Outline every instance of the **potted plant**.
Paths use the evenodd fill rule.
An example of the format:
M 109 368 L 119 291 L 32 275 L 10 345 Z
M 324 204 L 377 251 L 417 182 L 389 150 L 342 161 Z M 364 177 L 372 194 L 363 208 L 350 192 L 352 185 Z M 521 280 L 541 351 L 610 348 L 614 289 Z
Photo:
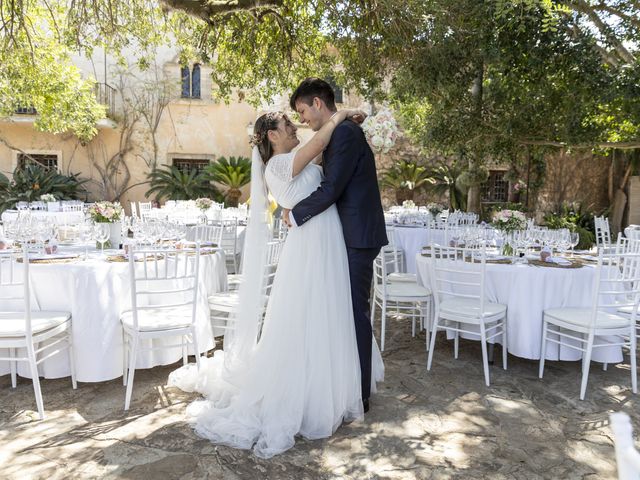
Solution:
M 249 183 L 251 179 L 251 162 L 249 158 L 245 157 L 229 157 L 229 160 L 222 156 L 218 161 L 208 166 L 206 170 L 209 179 L 221 185 L 226 188 L 224 195 L 227 206 L 233 207 L 237 207 L 242 193 L 241 188 Z
M 385 188 L 394 190 L 397 204 L 402 205 L 404 201 L 409 200 L 414 201 L 416 191 L 424 189 L 431 181 L 430 177 L 425 167 L 412 162 L 403 160 L 382 173 L 380 181 L 381 188 Z

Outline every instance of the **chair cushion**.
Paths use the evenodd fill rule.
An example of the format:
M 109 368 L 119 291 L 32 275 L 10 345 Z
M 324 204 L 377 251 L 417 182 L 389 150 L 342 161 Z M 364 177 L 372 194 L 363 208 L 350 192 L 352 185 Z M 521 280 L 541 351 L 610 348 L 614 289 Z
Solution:
M 480 302 L 478 299 L 468 298 L 453 298 L 444 300 L 440 304 L 440 312 L 476 318 L 480 318 Z M 507 309 L 506 305 L 490 302 L 485 300 L 484 305 L 484 316 L 494 316 L 496 315 L 505 314 Z
M 232 308 L 238 306 L 239 293 L 236 289 L 236 291 L 227 292 L 223 292 L 217 293 L 208 297 L 209 306 L 212 310 L 218 307 L 228 308 Z
M 191 323 L 192 310 L 192 306 L 180 306 L 182 307 L 138 309 L 138 331 L 150 331 L 176 329 L 188 327 Z M 129 310 L 121 314 L 120 319 L 124 326 L 134 328 L 133 311 Z
M 386 293 L 387 297 L 423 297 L 431 295 L 431 291 L 426 287 L 416 284 L 418 283 L 400 282 L 395 283 L 390 283 L 386 284 Z M 379 294 L 382 295 L 382 289 L 381 285 L 376 285 L 376 289 Z
M 417 283 L 417 275 L 409 273 L 391 273 L 386 276 L 388 281 L 393 283 L 398 282 L 402 282 Z
M 591 320 L 591 308 L 557 308 L 555 309 L 549 309 L 544 311 L 544 315 L 560 321 L 582 327 L 589 327 Z M 630 325 L 630 320 L 620 315 L 602 311 L 597 312 L 596 329 L 609 328 L 623 328 Z
M 58 326 L 70 319 L 72 315 L 68 312 L 58 311 L 31 311 L 32 333 L 37 334 Z M 5 337 L 17 337 L 26 335 L 25 327 L 24 312 L 0 312 L 0 336 Z
M 617 310 L 620 313 L 627 315 L 631 315 L 634 309 L 634 307 L 632 306 L 624 306 L 626 307 L 622 307 Z M 640 319 L 640 308 L 638 311 L 637 319 Z

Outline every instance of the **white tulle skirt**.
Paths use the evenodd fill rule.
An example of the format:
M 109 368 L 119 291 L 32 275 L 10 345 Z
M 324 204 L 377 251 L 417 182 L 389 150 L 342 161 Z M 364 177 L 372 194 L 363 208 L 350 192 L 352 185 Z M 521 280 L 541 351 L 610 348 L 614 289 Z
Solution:
M 293 447 L 296 434 L 311 440 L 328 437 L 345 421 L 354 421 L 363 417 L 359 360 L 354 326 L 346 250 L 337 209 L 333 206 L 300 227 L 290 231 L 282 250 L 268 305 L 260 341 L 242 369 L 229 378 L 224 368 L 224 352 L 218 350 L 212 358 L 205 359 L 199 373 L 194 364 L 183 367 L 169 375 L 169 384 L 187 391 L 198 391 L 206 397 L 189 406 L 187 411 L 197 433 L 215 443 L 242 449 L 253 449 L 256 456 L 268 458 Z M 380 353 L 374 340 L 373 356 L 372 389 L 375 393 L 375 382 L 383 379 L 384 369 Z

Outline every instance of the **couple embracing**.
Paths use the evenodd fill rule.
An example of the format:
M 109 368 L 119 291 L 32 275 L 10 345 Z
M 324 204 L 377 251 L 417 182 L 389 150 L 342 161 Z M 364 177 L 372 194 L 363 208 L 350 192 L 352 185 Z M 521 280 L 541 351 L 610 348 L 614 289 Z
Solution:
M 198 434 L 216 443 L 254 451 L 258 457 L 268 458 L 293 447 L 296 434 L 309 439 L 327 438 L 345 421 L 360 420 L 369 407 L 369 400 L 384 372 L 382 359 L 372 334 L 369 300 L 374 260 L 387 239 L 373 154 L 358 123 L 364 119 L 362 112 L 350 110 L 337 111 L 332 88 L 323 80 L 308 77 L 293 93 L 290 103 L 299 116 L 316 134 L 304 145 L 293 153 L 299 142 L 294 125 L 283 112 L 266 113 L 256 120 L 252 142 L 253 148 L 250 216 L 246 234 L 239 307 L 232 330 L 225 335 L 224 348 L 203 362 L 199 372 L 191 364 L 171 374 L 169 383 L 189 391 L 199 391 L 205 398 L 189 406 L 188 412 Z M 265 220 L 267 189 L 283 209 L 283 219 L 290 227 L 279 261 L 268 300 L 262 294 L 267 241 L 271 238 Z M 264 323 L 260 326 L 265 301 Z

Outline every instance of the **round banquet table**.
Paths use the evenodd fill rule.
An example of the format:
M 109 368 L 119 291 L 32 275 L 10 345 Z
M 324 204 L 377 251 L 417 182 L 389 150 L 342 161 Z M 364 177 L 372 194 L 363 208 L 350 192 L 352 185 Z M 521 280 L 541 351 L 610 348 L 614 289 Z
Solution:
M 439 229 L 433 229 L 421 226 L 394 225 L 394 236 L 395 246 L 403 251 L 406 263 L 406 272 L 411 273 L 417 273 L 415 259 L 417 254 L 421 252 L 423 246 L 431 245 L 432 243 L 445 245 L 445 230 Z
M 523 264 L 486 264 L 486 297 L 491 301 L 507 305 L 508 352 L 521 358 L 539 359 L 542 335 L 543 313 L 545 309 L 565 307 L 590 307 L 592 302 L 593 283 L 596 271 L 595 266 L 589 265 L 579 268 L 542 267 Z M 548 342 L 546 352 L 546 360 L 579 360 L 582 355 L 580 351 Z M 613 363 L 622 361 L 622 349 L 618 346 L 595 348 L 592 357 L 594 361 Z M 430 285 L 430 258 L 417 254 L 416 258 L 418 282 L 423 285 Z M 464 338 L 479 340 L 479 336 L 460 334 Z M 500 344 L 500 339 L 496 336 L 495 342 Z
M 71 263 L 30 264 L 30 270 L 33 310 L 46 310 L 69 311 L 72 316 L 72 331 L 77 371 L 77 380 L 83 382 L 99 382 L 121 377 L 123 369 L 122 332 L 120 314 L 131 307 L 131 295 L 128 262 L 108 262 L 99 253 L 91 252 L 87 260 L 82 260 L 82 255 Z M 227 280 L 224 253 L 217 251 L 201 255 L 196 323 L 200 353 L 204 352 L 213 347 L 213 338 L 211 329 L 207 296 L 227 289 Z M 137 368 L 147 368 L 174 363 L 182 357 L 181 347 L 138 352 Z M 40 375 L 46 378 L 58 378 L 71 376 L 67 353 L 63 352 L 46 360 L 39 365 Z M 31 378 L 27 362 L 18 362 L 18 375 Z M 148 340 L 155 346 L 162 344 L 176 344 L 176 338 Z M 0 362 L 0 375 L 9 373 L 9 362 Z M 8 356 L 8 352 L 0 350 L 0 356 Z
M 29 213 L 34 218 L 44 218 L 58 225 L 64 225 L 82 223 L 85 217 L 84 213 L 81 211 L 61 212 L 63 211 L 52 212 L 41 210 L 34 210 Z M 1 218 L 3 222 L 13 221 L 17 219 L 19 211 L 15 210 L 7 210 L 2 213 Z

